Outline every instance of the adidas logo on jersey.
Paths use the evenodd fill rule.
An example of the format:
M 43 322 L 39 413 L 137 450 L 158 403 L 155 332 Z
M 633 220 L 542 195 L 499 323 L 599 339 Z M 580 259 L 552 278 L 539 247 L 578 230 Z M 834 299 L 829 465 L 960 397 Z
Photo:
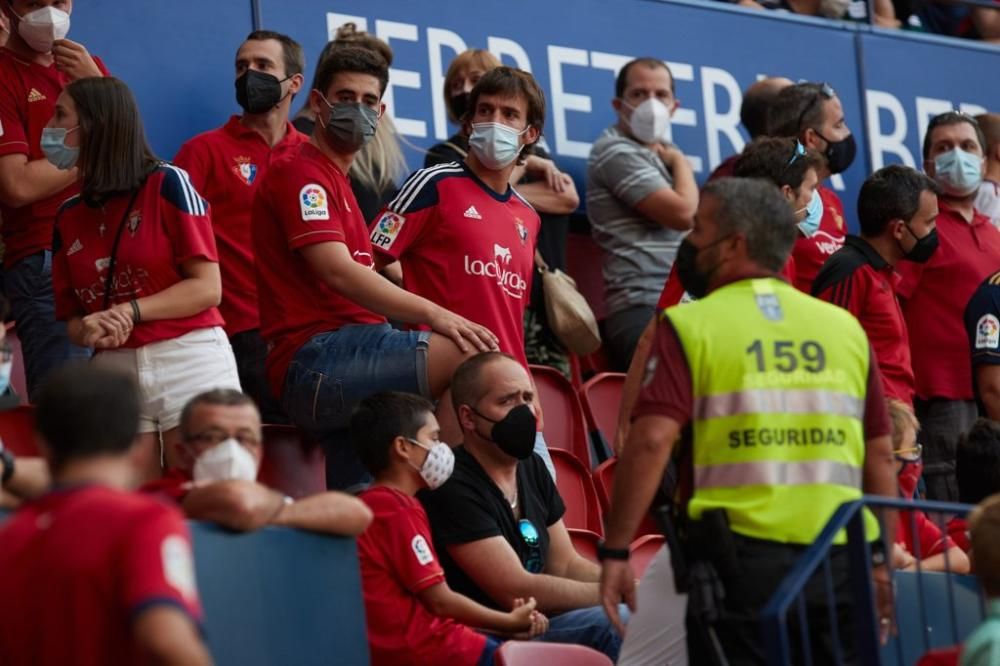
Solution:
M 474 206 L 470 206 L 464 213 L 464 218 L 478 219 L 482 219 L 482 217 L 479 213 Z
M 47 99 L 47 97 L 36 89 L 31 87 L 27 100 L 29 103 L 42 101 Z
M 72 244 L 67 251 L 67 256 L 72 255 L 82 250 L 83 246 L 80 240 L 77 238 Z

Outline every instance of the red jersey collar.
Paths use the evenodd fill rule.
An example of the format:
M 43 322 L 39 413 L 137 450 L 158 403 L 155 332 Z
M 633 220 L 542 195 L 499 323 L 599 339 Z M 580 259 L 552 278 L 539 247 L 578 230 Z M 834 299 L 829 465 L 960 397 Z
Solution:
M 990 223 L 990 219 L 975 209 L 973 209 L 973 217 L 971 222 L 967 222 L 962 214 L 947 202 L 942 196 L 938 197 L 939 213 L 946 213 L 958 221 L 973 227 L 980 226 L 980 225 Z

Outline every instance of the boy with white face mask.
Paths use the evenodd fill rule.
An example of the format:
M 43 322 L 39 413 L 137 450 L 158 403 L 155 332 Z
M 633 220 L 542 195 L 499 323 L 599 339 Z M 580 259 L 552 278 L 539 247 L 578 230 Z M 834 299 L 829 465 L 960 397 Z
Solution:
M 360 500 L 340 492 L 324 492 L 294 500 L 255 481 L 263 455 L 261 424 L 258 410 L 250 397 L 233 389 L 215 389 L 194 397 L 184 408 L 180 424 L 182 439 L 177 445 L 179 465 L 166 471 L 165 477 L 142 486 L 142 492 L 159 494 L 178 503 L 188 518 L 213 522 L 235 531 L 251 531 L 267 525 L 276 525 L 332 534 L 352 536 L 361 533 L 371 521 L 371 513 Z
M 351 433 L 358 455 L 375 479 L 374 484 L 360 495 L 376 515 L 374 523 L 358 540 L 372 665 L 399 666 L 439 663 L 473 666 L 491 664 L 500 640 L 469 628 L 473 626 L 500 636 L 529 638 L 545 633 L 549 620 L 535 609 L 535 599 L 516 599 L 510 612 L 492 610 L 450 589 L 434 550 L 427 515 L 414 496 L 420 489 L 437 489 L 450 478 L 455 460 L 451 448 L 440 440 L 440 431 L 431 403 L 416 395 L 385 391 L 362 400 L 351 419 Z
M 69 344 L 65 323 L 55 321 L 51 277 L 51 251 L 54 217 L 59 205 L 79 191 L 77 169 L 60 170 L 48 162 L 40 147 L 41 132 L 53 114 L 57 98 L 66 84 L 81 78 L 106 76 L 107 71 L 100 59 L 90 55 L 84 46 L 68 39 L 72 0 L 0 0 L 0 13 L 4 19 L 6 43 L 0 50 L 0 215 L 3 219 L 5 289 L 23 346 L 29 399 L 48 372 L 72 358 L 89 356 L 89 351 Z
M 652 315 L 661 288 L 666 281 L 684 232 L 691 228 L 693 215 L 698 203 L 698 190 L 691 167 L 680 150 L 671 143 L 670 120 L 678 105 L 673 78 L 666 64 L 654 58 L 639 58 L 628 63 L 619 72 L 612 106 L 617 115 L 617 122 L 606 130 L 594 144 L 589 159 L 587 177 L 587 210 L 594 238 L 602 250 L 608 312 L 604 332 L 605 348 L 609 350 L 614 369 L 625 371 L 642 331 Z

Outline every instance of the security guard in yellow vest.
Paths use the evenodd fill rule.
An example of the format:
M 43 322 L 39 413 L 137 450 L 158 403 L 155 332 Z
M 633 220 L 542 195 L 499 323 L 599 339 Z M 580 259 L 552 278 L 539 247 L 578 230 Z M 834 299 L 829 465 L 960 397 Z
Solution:
M 676 268 L 686 290 L 700 300 L 664 310 L 626 446 L 618 463 L 606 541 L 601 545 L 603 602 L 613 620 L 617 620 L 616 603 L 623 599 L 635 610 L 635 580 L 627 558 L 627 547 L 652 501 L 680 431 L 690 425 L 692 435 L 693 493 L 686 512 L 692 526 L 722 519 L 722 533 L 711 549 L 728 551 L 729 566 L 718 572 L 726 594 L 714 629 L 729 664 L 764 664 L 757 614 L 804 549 L 815 539 L 839 505 L 868 493 L 896 497 L 890 422 L 865 331 L 849 313 L 800 292 L 776 277 L 788 257 L 797 234 L 794 215 L 773 185 L 754 179 L 721 179 L 704 188 L 692 231 L 679 248 Z M 830 659 L 829 617 L 824 586 L 806 593 L 815 664 Z M 847 557 L 841 549 L 831 556 L 838 603 L 846 593 Z M 839 606 L 840 637 L 846 663 L 851 663 L 853 629 L 847 609 Z M 704 645 L 689 634 L 690 663 L 708 663 Z M 887 620 L 892 606 L 880 600 L 880 612 Z M 878 524 L 868 515 L 871 538 L 877 534 Z

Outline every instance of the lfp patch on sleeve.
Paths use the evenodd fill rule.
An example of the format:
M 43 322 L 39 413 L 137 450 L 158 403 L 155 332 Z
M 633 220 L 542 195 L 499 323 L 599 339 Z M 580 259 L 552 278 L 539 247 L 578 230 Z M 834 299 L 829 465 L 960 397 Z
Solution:
M 312 183 L 306 185 L 300 190 L 299 199 L 302 220 L 307 222 L 330 219 L 328 199 L 327 193 L 323 187 L 317 184 Z
M 976 330 L 975 349 L 997 349 L 1000 345 L 1000 320 L 995 316 L 991 314 L 986 314 L 979 319 L 977 325 Z
M 405 223 L 405 217 L 397 214 L 390 211 L 386 211 L 373 226 L 370 237 L 371 242 L 373 246 L 383 250 L 387 250 L 391 248 L 403 226 Z
M 429 565 L 434 559 L 430 549 L 424 537 L 418 534 L 419 535 L 414 536 L 411 542 L 411 547 L 415 555 L 417 560 L 420 565 Z

